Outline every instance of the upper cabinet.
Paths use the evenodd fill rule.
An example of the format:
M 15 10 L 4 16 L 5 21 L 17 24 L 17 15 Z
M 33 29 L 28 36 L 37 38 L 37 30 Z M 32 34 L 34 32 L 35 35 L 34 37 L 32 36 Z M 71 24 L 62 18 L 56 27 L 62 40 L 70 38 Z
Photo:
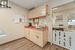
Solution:
M 29 18 L 35 18 L 41 16 L 46 16 L 47 15 L 48 5 L 44 5 L 46 6 L 42 6 L 34 9 L 30 11 L 29 10 L 28 17 Z
M 71 24 L 72 22 L 71 23 L 72 19 L 71 21 L 72 18 L 74 20 L 75 16 L 74 13 L 75 15 L 75 1 L 73 2 L 72 2 L 59 6 L 55 7 L 51 10 L 53 10 L 53 18 L 54 16 L 53 21 L 54 21 L 53 25 L 59 27 L 68 28 L 68 23 Z M 73 22 L 74 22 L 75 21 L 73 21 Z

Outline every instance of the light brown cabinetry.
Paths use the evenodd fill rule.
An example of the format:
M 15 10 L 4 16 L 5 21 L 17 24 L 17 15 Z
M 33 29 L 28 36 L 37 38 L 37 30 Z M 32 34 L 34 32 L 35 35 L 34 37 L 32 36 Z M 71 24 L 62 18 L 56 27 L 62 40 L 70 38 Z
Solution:
M 43 31 L 31 29 L 26 28 L 25 31 L 25 37 L 33 42 L 38 45 L 42 47 L 48 42 L 48 35 L 47 31 Z
M 28 18 L 35 18 L 41 16 L 46 16 L 48 13 L 48 5 L 44 5 L 44 6 L 39 7 L 32 10 L 28 12 Z
M 25 37 L 29 39 L 30 39 L 30 33 L 29 29 L 25 29 Z

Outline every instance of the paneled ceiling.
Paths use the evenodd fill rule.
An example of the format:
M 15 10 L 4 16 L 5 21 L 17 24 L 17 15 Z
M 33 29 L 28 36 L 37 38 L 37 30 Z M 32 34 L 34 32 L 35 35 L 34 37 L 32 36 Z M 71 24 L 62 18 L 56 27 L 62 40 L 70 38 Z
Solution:
M 29 9 L 37 7 L 42 5 L 46 3 L 46 1 L 48 1 L 48 3 L 50 7 L 54 7 L 60 5 L 70 2 L 74 1 L 75 0 L 8 0 L 18 5 L 27 9 Z
M 31 9 L 31 8 L 39 6 L 44 4 L 47 0 L 10 0 L 10 1 L 23 7 L 27 9 Z

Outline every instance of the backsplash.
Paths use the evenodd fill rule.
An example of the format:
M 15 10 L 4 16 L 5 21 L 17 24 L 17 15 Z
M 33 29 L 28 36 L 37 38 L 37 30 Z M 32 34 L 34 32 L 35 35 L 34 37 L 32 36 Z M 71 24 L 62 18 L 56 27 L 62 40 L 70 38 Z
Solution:
M 32 23 L 32 24 L 34 27 L 37 23 L 37 25 L 46 26 L 48 25 L 48 23 L 46 19 L 47 18 L 39 18 L 37 19 L 33 20 L 35 19 L 30 19 L 26 22 L 28 23 Z

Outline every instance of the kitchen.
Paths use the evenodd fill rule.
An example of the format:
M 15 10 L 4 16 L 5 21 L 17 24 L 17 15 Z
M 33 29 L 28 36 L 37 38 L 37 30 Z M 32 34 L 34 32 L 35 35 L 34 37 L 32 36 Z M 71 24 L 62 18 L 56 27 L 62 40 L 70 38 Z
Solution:
M 19 1 L 18 2 L 14 0 L 12 1 L 10 1 L 9 8 L 1 8 L 0 16 L 2 16 L 0 20 L 0 25 L 1 23 L 0 29 L 3 31 L 0 31 L 0 33 L 4 34 L 0 37 L 0 42 L 1 46 L 0 46 L 1 48 L 0 49 L 2 50 L 1 47 L 2 49 L 2 45 L 12 43 L 12 41 L 22 38 L 24 38 L 28 40 L 25 40 L 31 43 L 33 43 L 39 47 L 37 48 L 42 48 L 48 45 L 46 44 L 49 43 L 50 43 L 48 48 L 54 50 L 73 50 L 75 49 L 74 44 L 75 44 L 74 41 L 75 43 L 74 34 L 75 36 L 74 31 L 74 27 L 75 29 L 74 24 L 75 26 L 74 21 L 74 17 L 75 19 L 74 15 L 75 11 L 74 13 L 75 8 L 74 3 L 75 5 L 75 1 L 62 1 L 56 2 L 56 3 L 55 5 L 55 1 L 49 2 L 51 1 L 47 1 L 42 5 L 44 6 L 34 7 L 33 7 L 27 11 L 25 8 L 21 7 L 18 7 L 21 5 L 16 5 Z M 9 47 L 6 47 L 10 49 L 10 46 L 12 49 L 13 47 L 11 47 L 12 45 L 9 45 Z M 9 13 L 6 12 L 11 12 Z M 1 14 L 6 14 L 4 15 Z M 21 39 L 23 40 L 25 39 Z M 15 45 L 17 45 L 16 43 Z M 29 50 L 28 48 L 27 50 Z M 14 3 L 16 4 L 13 4 Z M 10 36 L 11 35 L 13 36 Z

